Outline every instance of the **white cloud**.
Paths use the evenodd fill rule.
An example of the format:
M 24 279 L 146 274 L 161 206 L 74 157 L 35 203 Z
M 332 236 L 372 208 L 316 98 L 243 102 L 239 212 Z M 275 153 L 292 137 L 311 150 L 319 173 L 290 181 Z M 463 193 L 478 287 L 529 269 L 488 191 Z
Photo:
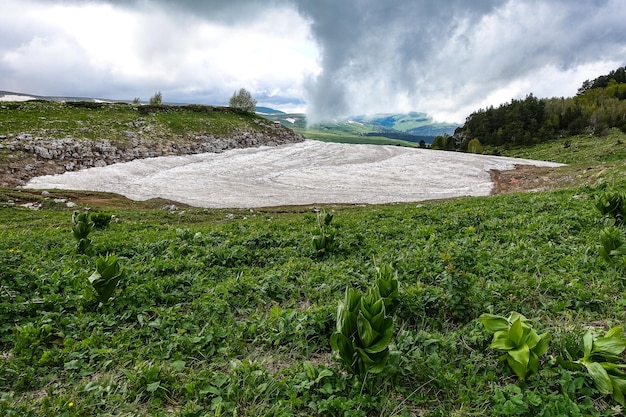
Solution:
M 28 38 L 27 42 L 5 46 L 0 56 L 0 70 L 5 81 L 0 89 L 26 91 L 36 94 L 96 95 L 119 99 L 130 99 L 141 94 L 145 98 L 157 90 L 162 91 L 165 101 L 227 101 L 233 90 L 243 87 L 253 92 L 273 92 L 266 97 L 290 95 L 303 96 L 301 78 L 319 71 L 316 47 L 302 19 L 293 9 L 270 9 L 255 20 L 234 24 L 183 14 L 172 14 L 162 8 L 121 8 L 108 4 L 92 3 L 44 5 L 33 5 L 32 12 L 18 13 L 10 1 L 0 7 L 0 15 L 8 10 L 21 22 L 19 27 L 36 29 L 22 29 L 22 36 Z

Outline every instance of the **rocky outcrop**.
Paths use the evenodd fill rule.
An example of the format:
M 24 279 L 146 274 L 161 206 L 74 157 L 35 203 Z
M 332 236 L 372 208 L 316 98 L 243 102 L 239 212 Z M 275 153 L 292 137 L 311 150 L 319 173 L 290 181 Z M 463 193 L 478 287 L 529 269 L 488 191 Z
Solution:
M 7 156 L 7 162 L 0 163 L 0 186 L 15 186 L 24 185 L 29 179 L 37 176 L 60 173 L 94 167 L 98 167 L 145 158 L 215 152 L 220 152 L 231 149 L 265 146 L 275 146 L 303 141 L 304 137 L 281 125 L 268 122 L 261 131 L 243 130 L 227 136 L 199 135 L 189 135 L 173 138 L 156 138 L 144 135 L 139 136 L 129 131 L 128 140 L 118 143 L 113 143 L 108 140 L 90 140 L 70 138 L 54 139 L 34 136 L 28 133 L 21 133 L 12 137 L 0 137 L 0 151 Z

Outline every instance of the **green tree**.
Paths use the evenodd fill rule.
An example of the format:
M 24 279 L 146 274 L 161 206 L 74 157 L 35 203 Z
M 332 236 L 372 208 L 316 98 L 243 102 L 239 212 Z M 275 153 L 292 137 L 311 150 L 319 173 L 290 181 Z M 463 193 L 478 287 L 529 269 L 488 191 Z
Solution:
M 255 111 L 257 102 L 247 90 L 242 87 L 238 92 L 234 92 L 233 96 L 230 98 L 229 105 L 230 107 L 244 112 L 248 112 L 252 113 Z
M 467 152 L 478 154 L 482 152 L 482 146 L 478 138 L 474 138 L 468 142 L 468 147 Z
M 443 150 L 445 149 L 446 139 L 442 136 L 440 135 L 435 137 L 434 141 L 432 143 L 431 148 L 435 150 Z
M 161 105 L 162 103 L 162 95 L 160 91 L 158 91 L 150 98 L 149 103 L 151 105 Z

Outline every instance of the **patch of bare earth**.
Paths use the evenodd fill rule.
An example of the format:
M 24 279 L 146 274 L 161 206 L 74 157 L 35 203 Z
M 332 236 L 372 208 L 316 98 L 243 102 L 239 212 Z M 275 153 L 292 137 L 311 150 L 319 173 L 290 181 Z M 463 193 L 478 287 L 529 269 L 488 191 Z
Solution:
M 494 184 L 491 194 L 496 195 L 515 192 L 532 191 L 547 191 L 576 184 L 576 179 L 561 168 L 548 167 L 524 166 L 517 165 L 514 170 L 508 170 L 504 171 L 496 170 L 490 170 L 491 178 Z

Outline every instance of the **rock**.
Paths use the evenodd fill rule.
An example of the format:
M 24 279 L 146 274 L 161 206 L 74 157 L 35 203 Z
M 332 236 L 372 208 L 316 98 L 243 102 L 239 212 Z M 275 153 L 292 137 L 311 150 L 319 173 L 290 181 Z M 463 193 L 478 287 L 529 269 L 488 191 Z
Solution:
M 11 141 L 2 145 L 8 150 L 32 155 L 24 158 L 23 166 L 18 162 L 11 165 L 0 178 L 0 186 L 9 186 L 24 185 L 30 178 L 41 175 L 56 174 L 91 167 L 101 167 L 115 163 L 160 156 L 176 156 L 210 152 L 219 153 L 229 149 L 265 146 L 276 146 L 289 143 L 303 142 L 304 137 L 286 128 L 255 120 L 256 124 L 262 127 L 264 131 L 251 131 L 241 130 L 228 137 L 217 137 L 213 135 L 192 135 L 175 139 L 161 140 L 155 139 L 147 140 L 135 132 L 129 131 L 125 132 L 129 140 L 126 144 L 116 145 L 107 140 L 81 140 L 69 137 L 58 139 L 35 137 L 31 133 L 23 132 L 16 135 L 9 133 L 5 137 Z M 154 128 L 146 124 L 145 119 L 132 122 L 132 127 L 141 128 L 144 132 Z

